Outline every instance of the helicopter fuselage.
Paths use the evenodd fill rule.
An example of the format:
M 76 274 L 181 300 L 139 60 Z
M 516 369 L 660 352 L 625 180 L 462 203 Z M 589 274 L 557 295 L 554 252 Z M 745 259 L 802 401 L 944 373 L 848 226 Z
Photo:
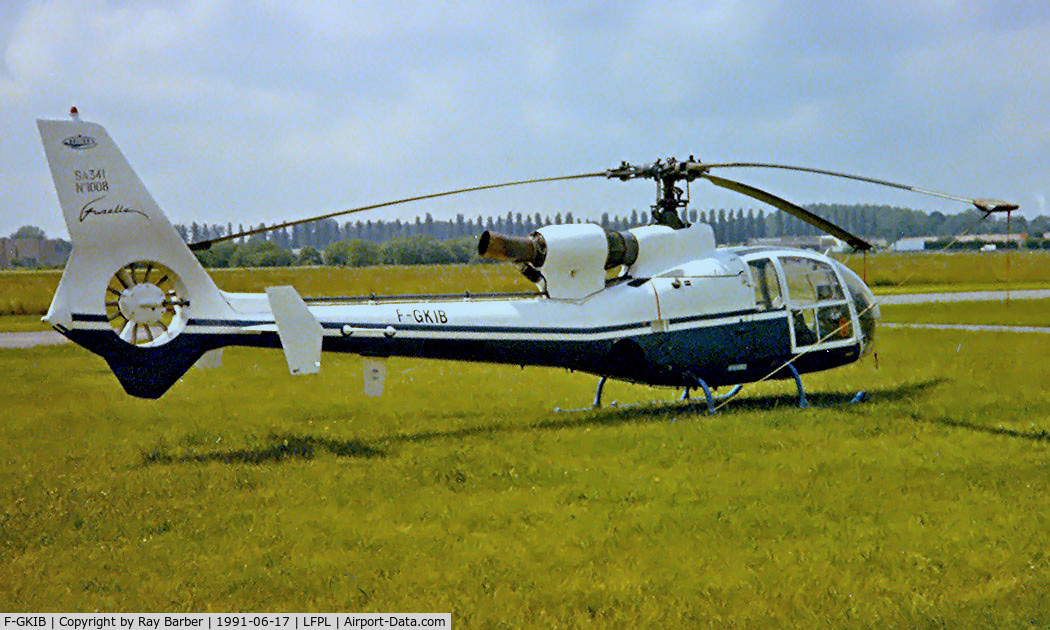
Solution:
M 871 346 L 877 312 L 871 292 L 849 269 L 828 257 L 805 250 L 762 248 L 722 248 L 648 278 L 618 277 L 600 291 L 581 300 L 553 299 L 543 294 L 472 296 L 468 294 L 409 300 L 403 297 L 307 298 L 308 312 L 320 325 L 322 350 L 376 357 L 399 356 L 563 368 L 642 384 L 694 387 L 700 378 L 711 387 L 753 382 L 769 375 L 788 360 L 802 373 L 834 368 L 858 360 Z M 224 294 L 239 316 L 220 320 L 187 318 L 179 336 L 155 349 L 125 344 L 100 317 L 74 316 L 74 328 L 65 334 L 107 358 L 120 378 L 123 367 L 149 361 L 159 369 L 138 373 L 134 383 L 121 379 L 129 393 L 141 395 L 169 385 L 165 367 L 174 365 L 171 352 L 195 358 L 205 351 L 228 346 L 284 348 L 287 355 L 295 341 L 282 340 L 266 294 Z M 165 354 L 164 360 L 148 361 L 151 353 Z

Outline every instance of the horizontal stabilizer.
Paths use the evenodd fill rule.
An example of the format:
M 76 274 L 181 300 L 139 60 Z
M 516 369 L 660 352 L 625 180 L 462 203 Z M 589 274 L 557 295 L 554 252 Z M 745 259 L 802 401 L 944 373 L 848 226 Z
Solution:
M 309 310 L 305 303 L 293 287 L 289 286 L 269 287 L 265 289 L 275 321 L 290 373 L 294 375 L 312 374 L 320 372 L 322 340 L 322 326 Z

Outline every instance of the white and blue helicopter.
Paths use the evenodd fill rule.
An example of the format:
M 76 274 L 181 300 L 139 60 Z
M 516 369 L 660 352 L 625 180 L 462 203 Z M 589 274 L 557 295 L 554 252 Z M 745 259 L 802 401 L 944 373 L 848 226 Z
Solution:
M 987 213 L 1016 209 L 1015 205 L 993 200 L 970 199 L 843 173 L 778 165 L 667 160 L 641 166 L 624 163 L 607 171 L 482 186 L 387 202 L 273 226 L 269 229 L 417 200 L 489 188 L 590 177 L 655 180 L 658 192 L 651 225 L 613 232 L 589 223 L 546 226 L 523 238 L 486 232 L 479 236 L 481 257 L 516 262 L 539 290 L 525 293 L 303 298 L 291 286 L 269 287 L 260 295 L 221 291 L 190 250 L 257 231 L 186 245 L 102 126 L 81 120 L 74 107 L 69 120 L 38 120 L 38 127 L 74 249 L 44 321 L 75 342 L 105 359 L 128 395 L 158 399 L 201 357 L 227 346 L 282 348 L 292 375 L 318 373 L 323 350 L 365 356 L 365 392 L 374 396 L 382 391 L 385 357 L 396 356 L 567 368 L 600 376 L 593 407 L 601 405 L 602 385 L 610 378 L 651 385 L 703 390 L 709 411 L 713 409 L 712 388 L 745 384 L 769 377 L 795 379 L 801 405 L 806 403 L 799 374 L 838 367 L 858 360 L 872 349 L 879 312 L 873 293 L 853 271 L 830 257 L 811 251 L 777 247 L 717 247 L 709 225 L 684 223 L 679 213 L 689 201 L 677 184 L 701 179 L 770 204 L 843 240 L 859 251 L 872 248 L 866 241 L 788 201 L 742 183 L 711 175 L 711 170 L 752 167 L 785 168 L 854 179 L 969 202 Z

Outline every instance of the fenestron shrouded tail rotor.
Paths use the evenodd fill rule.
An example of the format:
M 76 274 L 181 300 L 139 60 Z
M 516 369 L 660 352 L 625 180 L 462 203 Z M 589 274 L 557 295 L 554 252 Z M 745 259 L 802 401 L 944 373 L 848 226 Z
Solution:
M 160 345 L 174 338 L 182 327 L 181 309 L 189 304 L 185 296 L 181 296 L 179 280 L 170 269 L 156 262 L 138 261 L 127 264 L 115 272 L 107 285 L 105 302 L 107 318 L 114 330 L 124 342 L 138 346 L 149 346 Z
M 640 165 L 622 162 L 620 166 L 605 171 L 513 181 L 458 189 L 383 202 L 286 222 L 192 243 L 189 247 L 194 250 L 204 250 L 216 243 L 302 224 L 369 210 L 429 199 L 491 189 L 560 181 L 602 177 L 625 181 L 633 179 L 651 179 L 657 183 L 657 200 L 652 209 L 654 223 L 678 229 L 688 225 L 678 212 L 687 206 L 689 199 L 682 196 L 683 191 L 676 186 L 677 182 L 704 179 L 717 186 L 731 190 L 770 205 L 846 242 L 855 249 L 863 251 L 873 249 L 873 245 L 839 226 L 781 197 L 744 183 L 710 174 L 711 169 L 756 168 L 788 170 L 848 179 L 904 190 L 915 193 L 969 203 L 984 213 L 1011 212 L 1018 209 L 1018 205 L 993 199 L 982 199 L 944 193 L 874 178 L 820 169 L 769 163 L 745 162 L 703 163 L 691 157 L 683 162 L 673 158 Z

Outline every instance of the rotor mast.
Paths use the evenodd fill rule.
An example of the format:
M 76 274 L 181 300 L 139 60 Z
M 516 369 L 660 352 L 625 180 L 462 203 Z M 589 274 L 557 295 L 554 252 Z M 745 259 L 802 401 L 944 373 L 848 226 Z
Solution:
M 605 172 L 606 177 L 619 179 L 623 181 L 639 178 L 651 179 L 655 181 L 657 186 L 657 198 L 651 210 L 654 223 L 677 229 L 688 227 L 685 211 L 689 202 L 689 195 L 676 184 L 680 181 L 690 182 L 703 175 L 704 170 L 697 167 L 701 164 L 691 155 L 688 160 L 680 162 L 675 157 L 669 157 L 666 161 L 658 159 L 651 164 L 635 166 L 625 161 L 618 167 Z
M 680 178 L 675 171 L 671 170 L 667 172 L 662 172 L 656 180 L 657 186 L 657 200 L 651 209 L 655 224 L 666 225 L 674 229 L 689 227 L 685 210 L 689 201 L 688 195 L 683 198 L 683 189 L 678 187 L 676 183 Z M 670 158 L 668 162 L 673 164 L 674 158 Z

